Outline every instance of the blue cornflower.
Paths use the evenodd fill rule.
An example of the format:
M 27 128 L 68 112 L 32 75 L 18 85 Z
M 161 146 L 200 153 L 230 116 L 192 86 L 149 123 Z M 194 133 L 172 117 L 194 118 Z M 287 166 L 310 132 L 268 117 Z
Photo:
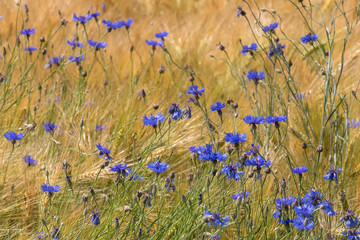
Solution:
M 100 13 L 99 12 L 95 12 L 95 13 L 90 14 L 93 19 L 94 17 L 96 21 L 98 19 L 96 18 L 100 16 Z
M 306 204 L 298 205 L 300 206 L 295 206 L 293 209 L 297 214 L 304 217 L 308 217 L 312 215 L 312 214 L 315 210 L 315 207 L 313 205 L 305 203 Z
M 332 208 L 333 205 L 330 200 L 325 200 L 325 201 L 320 203 L 320 204 L 322 207 L 323 212 L 327 214 L 328 215 L 333 216 L 337 214 Z
M 72 62 L 79 63 L 84 60 L 84 55 L 77 55 L 76 57 L 72 56 L 69 57 L 69 61 Z
M 195 148 L 197 147 L 190 147 L 190 151 L 194 153 L 198 154 L 200 160 L 205 161 L 209 160 L 210 161 L 214 163 L 218 163 L 216 162 L 219 161 L 221 162 L 227 160 L 227 154 L 223 154 L 220 152 L 213 152 L 213 145 L 211 144 L 206 144 L 206 147 L 202 147 L 202 146 Z
M 142 120 L 144 124 L 145 125 L 154 126 L 152 127 L 156 128 L 158 123 L 161 122 L 163 122 L 165 118 L 165 116 L 160 113 L 154 115 L 150 114 L 149 116 L 144 115 L 143 120 Z
M 82 24 L 84 24 L 93 18 L 94 17 L 90 14 L 89 14 L 85 16 L 77 16 L 74 12 L 73 19 L 71 20 L 78 22 Z
M 315 33 L 311 35 L 310 33 L 308 34 L 307 34 L 303 37 L 300 38 L 302 42 L 302 43 L 307 44 L 305 43 L 313 44 L 317 39 L 318 41 L 318 35 L 316 34 Z
M 211 226 L 225 226 L 229 220 L 230 218 L 230 216 L 229 215 L 223 218 L 221 217 L 220 213 L 216 212 L 212 213 L 206 208 L 205 209 L 205 213 L 203 214 L 203 218 L 208 225 Z
M 280 124 L 278 123 L 282 122 L 286 122 L 287 116 L 285 115 L 281 115 L 279 116 L 272 116 L 274 117 L 268 116 L 266 118 L 266 122 L 269 124 L 274 123 L 276 128 L 279 128 L 280 126 Z
M 129 181 L 130 180 L 134 181 L 139 180 L 139 182 L 142 182 L 143 177 L 140 175 L 133 173 L 131 173 L 132 169 L 130 167 L 127 172 L 128 175 L 133 174 L 129 177 Z
M 185 119 L 190 119 L 191 117 L 191 107 L 189 106 L 185 106 L 183 110 L 182 111 L 183 116 L 185 116 Z
M 30 35 L 36 34 L 34 33 L 36 32 L 34 28 L 30 29 L 31 28 L 27 28 L 22 30 L 21 30 L 20 34 L 23 35 L 27 35 L 25 36 L 30 37 Z
M 96 146 L 98 151 L 99 151 L 99 157 L 104 157 L 104 159 L 106 159 L 110 161 L 114 159 L 110 156 L 111 150 L 100 145 L 102 144 L 98 143 Z
M 20 141 L 24 136 L 24 134 L 22 133 L 17 134 L 14 132 L 8 132 L 4 134 L 4 137 L 9 141 L 13 143 L 11 144 L 15 144 L 17 142 L 15 141 Z
M 129 171 L 125 171 L 127 170 L 127 164 L 121 165 L 123 164 L 117 164 L 114 166 L 110 166 L 109 169 L 110 167 L 110 171 L 117 172 L 118 174 L 122 174 L 128 176 Z M 130 170 L 131 172 L 131 169 Z
M 302 166 L 298 167 L 292 168 L 292 172 L 295 174 L 298 174 L 299 177 L 302 177 L 302 174 L 308 171 L 308 168 L 305 166 Z
M 232 199 L 237 200 L 238 198 L 242 199 L 246 199 L 249 195 L 249 191 L 244 191 L 246 192 L 239 193 L 232 195 Z
M 46 132 L 50 132 L 52 135 L 54 132 L 58 127 L 59 126 L 54 123 L 47 122 L 43 122 L 42 125 L 44 129 Z
M 182 110 L 180 109 L 178 104 L 174 103 L 170 106 L 169 113 L 170 114 L 172 115 L 172 119 L 176 121 L 177 120 L 181 118 L 182 116 Z
M 174 183 L 175 182 L 175 178 L 169 179 L 171 178 L 165 178 L 165 183 L 164 188 L 168 190 L 166 191 L 170 192 L 170 190 L 171 190 L 175 191 L 176 189 L 176 187 Z
M 108 29 L 113 29 L 115 30 L 121 28 L 121 27 L 125 26 L 125 21 L 123 20 L 114 22 L 113 24 L 110 20 L 108 21 L 103 20 L 102 23 L 106 26 L 107 26 Z
M 241 134 L 237 133 L 226 133 L 226 136 L 224 138 L 225 141 L 232 144 L 238 145 L 240 143 L 246 142 L 247 135 L 244 133 Z
M 265 33 L 270 32 L 274 33 L 274 31 L 278 26 L 278 22 L 274 22 L 276 23 L 271 24 L 268 26 L 264 26 L 264 29 L 263 30 Z
M 280 219 L 279 220 L 280 223 L 282 218 L 283 220 L 283 214 L 282 216 L 283 210 L 283 209 L 288 208 L 297 200 L 297 198 L 292 196 L 288 196 L 290 197 L 282 198 L 277 198 L 275 201 L 276 211 L 271 214 L 274 216 L 272 217 Z
M 192 87 L 191 85 L 186 93 L 187 94 L 192 95 L 197 99 L 200 97 L 198 96 L 202 96 L 205 90 L 205 87 L 201 88 L 203 89 L 198 89 L 198 86 L 196 85 L 192 85 Z
M 147 40 L 146 38 L 145 42 L 147 45 L 152 46 L 153 50 L 155 50 L 156 46 L 162 47 L 164 43 L 162 40 L 158 41 L 158 42 L 154 40 Z
M 335 180 L 336 184 L 338 183 L 338 172 L 339 174 L 342 170 L 341 168 L 337 169 L 336 169 L 332 167 L 327 171 L 329 172 L 325 175 L 323 175 L 323 177 L 324 179 L 332 181 Z
M 243 120 L 245 123 L 251 125 L 252 130 L 256 130 L 257 126 L 255 125 L 260 124 L 261 124 L 265 122 L 265 120 L 263 116 L 256 116 L 248 115 L 244 117 Z
M 155 37 L 160 39 L 164 40 L 164 38 L 168 36 L 169 33 L 166 31 L 162 32 L 160 32 L 155 34 Z
M 341 222 L 344 222 L 345 220 L 345 225 L 349 228 L 357 228 L 359 224 L 359 221 L 358 217 L 355 217 L 355 213 L 350 210 L 347 210 L 345 214 L 341 219 Z
M 92 211 L 91 218 L 90 217 L 91 222 L 95 225 L 99 225 L 100 223 L 100 217 L 99 219 L 100 215 L 100 213 L 97 209 L 96 211 Z
M 130 18 L 126 21 L 124 21 L 124 26 L 125 24 L 126 30 L 127 28 L 128 30 L 133 22 L 133 20 L 134 19 Z
M 210 106 L 211 111 L 218 111 L 216 112 L 221 113 L 222 110 L 220 110 L 226 106 L 225 103 L 217 102 L 215 102 L 217 103 Z
M 308 94 L 300 93 L 298 94 L 294 94 L 294 98 L 298 99 L 302 99 L 308 96 L 306 95 Z
M 236 165 L 231 164 L 229 165 L 225 165 L 221 171 L 219 172 L 227 176 L 228 179 L 233 179 L 237 181 L 241 179 L 240 175 L 244 175 L 244 171 L 238 171 L 238 166 Z
M 306 218 L 299 216 L 295 219 L 293 219 L 292 223 L 298 230 L 303 231 L 307 231 L 312 229 L 315 225 L 315 224 L 312 218 Z
M 79 42 L 74 40 L 75 41 L 71 41 L 67 40 L 67 43 L 68 45 L 73 47 L 73 48 L 77 47 L 81 48 L 84 47 L 84 44 L 83 44 Z
M 53 193 L 58 192 L 61 190 L 60 186 L 58 185 L 51 186 L 49 183 L 49 185 L 45 184 L 42 184 L 41 187 L 42 192 L 46 193 L 44 192 L 46 192 L 51 196 Z
M 96 42 L 91 39 L 88 41 L 88 43 L 89 45 L 95 48 L 95 50 L 99 50 L 105 48 L 107 46 L 107 42 Z
M 356 128 L 359 127 L 360 123 L 359 120 L 354 119 L 350 120 L 352 121 L 348 120 L 348 125 L 347 126 L 352 128 Z
M 147 164 L 148 168 L 155 173 L 158 174 L 165 172 L 170 166 L 165 162 L 159 162 L 159 160 L 157 160 L 155 161 Z
M 39 163 L 33 159 L 30 155 L 25 155 L 24 158 L 25 163 L 29 165 L 27 166 L 35 166 Z
M 105 125 L 96 125 L 95 130 L 97 131 L 101 131 L 105 129 L 106 129 L 107 126 Z
M 349 238 L 346 239 L 351 240 L 360 239 L 360 233 L 359 229 L 347 229 L 347 230 L 342 232 L 342 235 Z
M 39 232 L 35 237 L 35 239 L 42 239 L 47 237 L 47 235 L 42 231 L 43 232 Z
M 4 19 L 3 18 L 3 16 L 0 16 L 0 20 Z
M 281 44 L 279 43 L 275 48 L 271 46 L 269 46 L 269 54 L 267 56 L 270 58 L 276 54 L 280 56 L 281 54 L 282 56 L 282 49 L 286 48 L 285 47 L 285 44 Z
M 258 168 L 256 169 L 261 169 L 262 166 L 269 167 L 271 165 L 271 161 L 270 160 L 266 161 L 264 158 L 259 155 L 255 157 L 250 159 L 248 159 L 243 163 L 247 166 L 255 166 Z
M 302 200 L 302 202 L 307 203 L 309 203 L 315 206 L 315 207 L 319 207 L 318 206 L 323 199 L 323 194 L 319 192 L 314 190 L 310 190 L 309 193 L 306 194 Z
M 248 72 L 247 76 L 247 80 L 249 81 L 253 80 L 255 84 L 256 85 L 257 85 L 259 81 L 264 79 L 265 77 L 265 73 L 263 71 L 257 72 L 259 71 L 252 71 L 252 70 Z
M 249 156 L 255 152 L 256 153 L 258 153 L 259 145 L 255 146 L 254 144 L 251 144 L 252 148 L 247 152 L 244 153 Z
M 257 51 L 258 49 L 258 47 L 256 43 L 252 43 L 249 47 L 248 45 L 243 45 L 243 49 L 240 51 L 244 57 L 246 55 L 250 52 L 251 54 L 253 51 Z
M 38 49 L 35 47 L 26 47 L 25 46 L 24 51 L 27 51 L 31 53 L 32 52 L 36 51 Z
M 51 68 L 53 64 L 54 66 L 55 64 L 59 66 L 61 61 L 63 60 L 63 57 L 61 56 L 57 57 L 55 57 L 51 58 L 45 66 L 44 68 L 47 69 Z

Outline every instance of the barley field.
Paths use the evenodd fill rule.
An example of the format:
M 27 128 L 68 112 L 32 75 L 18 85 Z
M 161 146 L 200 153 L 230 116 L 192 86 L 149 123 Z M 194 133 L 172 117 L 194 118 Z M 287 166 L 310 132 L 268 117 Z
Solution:
M 360 173 L 359 153 L 360 83 L 359 38 L 360 0 L 240 0 L 135 0 L 127 1 L 105 0 L 18 1 L 2 0 L 0 4 L 0 129 L 2 135 L 0 157 L 0 239 L 360 239 L 360 195 L 357 189 Z

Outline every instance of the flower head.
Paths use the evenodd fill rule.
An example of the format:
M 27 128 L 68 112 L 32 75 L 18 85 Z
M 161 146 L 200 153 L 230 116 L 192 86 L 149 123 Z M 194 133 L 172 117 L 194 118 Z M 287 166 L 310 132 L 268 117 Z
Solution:
M 301 231 L 307 231 L 312 229 L 315 225 L 315 224 L 312 218 L 307 218 L 300 216 L 297 217 L 297 218 L 292 221 L 292 223 L 294 226 L 296 228 Z
M 303 37 L 300 38 L 302 42 L 302 43 L 307 44 L 305 43 L 313 44 L 317 39 L 318 41 L 318 35 L 314 33 L 315 34 L 308 33 L 310 34 L 307 34 Z
M 175 191 L 176 187 L 174 183 L 175 182 L 175 178 L 169 179 L 171 178 L 165 178 L 165 184 L 164 188 L 167 189 L 168 192 L 171 190 Z
M 159 160 L 157 160 L 155 161 L 147 164 L 148 168 L 155 173 L 158 174 L 165 172 L 170 166 L 165 162 L 159 162 Z
M 47 237 L 47 235 L 42 231 L 43 232 L 38 232 L 40 233 L 36 234 L 35 239 L 42 239 Z
M 206 208 L 205 209 L 205 213 L 203 214 L 203 218 L 206 223 L 210 226 L 225 226 L 229 220 L 231 216 L 221 217 L 220 213 L 216 212 L 212 213 Z
M 233 195 L 232 194 L 232 199 L 237 200 L 238 198 L 242 199 L 246 199 L 249 195 L 249 191 L 246 191 L 241 193 L 237 193 Z
M 50 132 L 52 135 L 54 132 L 58 127 L 59 126 L 54 123 L 47 122 L 43 122 L 42 125 L 44 129 L 46 132 Z
M 341 219 L 341 222 L 345 222 L 346 226 L 349 228 L 357 228 L 359 224 L 359 218 L 357 217 L 355 217 L 355 213 L 350 210 L 347 210 L 345 214 Z
M 93 224 L 95 225 L 99 225 L 100 223 L 100 217 L 99 219 L 100 215 L 100 213 L 97 209 L 96 211 L 92 211 L 90 219 Z
M 258 47 L 256 43 L 252 43 L 250 46 L 246 45 L 243 45 L 243 49 L 240 51 L 244 57 L 246 55 L 250 52 L 251 53 L 258 50 Z
M 254 130 L 258 127 L 255 125 L 260 124 L 261 124 L 265 122 L 265 120 L 263 116 L 256 116 L 248 115 L 244 117 L 243 120 L 245 123 L 250 125 L 253 131 Z
M 107 126 L 105 125 L 96 125 L 95 129 L 96 131 L 100 131 L 105 130 Z
M 17 134 L 14 132 L 8 132 L 4 134 L 4 137 L 9 141 L 13 143 L 11 144 L 15 144 L 17 142 L 15 141 L 20 141 L 24 136 L 24 134 L 22 133 Z
M 229 143 L 237 145 L 237 144 L 241 143 L 246 142 L 247 135 L 244 133 L 240 134 L 236 132 L 237 133 L 226 133 L 226 136 L 224 138 L 225 141 Z
M 181 118 L 182 116 L 182 110 L 180 109 L 178 104 L 175 103 L 171 105 L 169 110 L 169 114 L 173 115 L 172 116 L 172 119 L 176 121 L 177 120 Z
M 69 57 L 69 61 L 72 62 L 79 63 L 84 60 L 84 55 L 77 55 L 76 57 L 72 56 Z
M 59 66 L 61 61 L 63 60 L 63 57 L 61 56 L 57 57 L 54 57 L 50 59 L 49 60 L 47 64 L 46 64 L 44 68 L 47 69 L 51 68 L 52 66 L 56 64 L 57 65 Z
M 164 38 L 168 36 L 169 33 L 166 31 L 162 32 L 160 32 L 155 34 L 155 37 L 160 39 L 164 40 Z
M 24 158 L 25 163 L 29 165 L 27 166 L 35 166 L 39 163 L 33 159 L 30 155 L 25 155 Z
M 271 46 L 269 46 L 269 54 L 267 56 L 270 58 L 275 55 L 280 55 L 278 56 L 282 55 L 282 49 L 286 48 L 285 47 L 285 44 L 281 44 L 279 43 L 275 48 Z
M 275 22 L 275 23 L 268 25 L 270 26 L 265 26 L 263 30 L 265 33 L 269 32 L 274 33 L 276 28 L 278 27 L 278 22 Z
M 350 120 L 352 121 L 348 120 L 348 125 L 347 126 L 352 128 L 356 128 L 359 127 L 360 123 L 359 120 L 354 119 Z
M 266 161 L 264 158 L 259 155 L 253 158 L 249 159 L 248 159 L 244 162 L 246 166 L 255 166 L 258 168 L 256 169 L 261 169 L 262 166 L 269 167 L 270 167 L 271 163 L 271 161 L 270 160 Z
M 237 181 L 241 179 L 241 175 L 244 175 L 244 171 L 238 171 L 238 165 L 235 165 L 231 164 L 229 165 L 225 165 L 223 169 L 219 172 L 227 176 L 228 179 L 233 179 Z
M 44 192 L 46 192 L 51 196 L 53 193 L 58 192 L 61 190 L 60 186 L 58 185 L 51 186 L 49 183 L 49 185 L 45 184 L 42 184 L 41 187 L 42 192 L 46 193 Z
M 142 120 L 144 124 L 145 125 L 154 126 L 152 127 L 156 128 L 158 123 L 161 122 L 163 122 L 165 118 L 165 116 L 160 113 L 154 115 L 150 114 L 149 116 L 144 115 L 143 120 Z
M 309 203 L 315 206 L 315 207 L 319 207 L 318 206 L 323 199 L 323 197 L 322 193 L 319 192 L 314 190 L 310 190 L 309 193 L 306 194 L 302 200 L 302 202 L 307 203 Z
M 215 111 L 220 112 L 222 111 L 220 110 L 226 106 L 225 103 L 217 102 L 215 102 L 217 103 L 210 106 L 211 111 Z
M 36 51 L 38 49 L 35 47 L 26 47 L 25 46 L 24 51 L 27 51 L 31 53 L 32 52 Z
M 117 164 L 114 166 L 110 166 L 109 169 L 110 167 L 110 171 L 117 172 L 115 173 L 122 174 L 128 176 L 129 171 L 127 171 L 127 164 L 121 165 L 123 164 Z M 131 172 L 131 169 L 130 170 Z
M 164 43 L 162 40 L 158 41 L 154 40 L 147 40 L 146 38 L 145 42 L 147 45 L 152 46 L 155 51 L 156 46 L 162 47 Z
M 206 144 L 206 147 L 198 146 L 200 147 L 194 147 L 196 146 L 190 147 L 190 149 L 189 150 L 194 153 L 198 156 L 200 160 L 205 161 L 210 161 L 214 163 L 218 163 L 216 162 L 219 161 L 221 162 L 227 160 L 227 154 L 223 154 L 220 152 L 214 152 L 213 149 L 213 145 L 211 144 Z
M 96 42 L 91 39 L 88 41 L 88 43 L 89 45 L 95 48 L 95 50 L 99 50 L 105 48 L 107 46 L 107 42 Z
M 98 151 L 99 151 L 99 157 L 104 157 L 104 159 L 106 159 L 110 161 L 114 159 L 110 156 L 111 150 L 100 145 L 102 144 L 98 143 L 96 146 Z
M 71 41 L 67 40 L 67 44 L 72 47 L 74 48 L 77 47 L 81 48 L 84 47 L 84 44 L 83 44 L 79 42 L 74 40 L 75 41 Z
M 315 211 L 315 207 L 313 205 L 305 203 L 306 204 L 304 204 L 297 206 L 294 207 L 294 211 L 300 216 L 306 217 L 311 216 L 314 211 Z
M 31 28 L 27 28 L 22 30 L 21 30 L 20 34 L 22 35 L 26 35 L 28 37 L 31 35 L 35 34 L 35 32 L 36 32 L 34 28 L 30 29 Z
M 280 127 L 279 123 L 282 122 L 286 122 L 287 118 L 287 116 L 285 115 L 281 115 L 279 116 L 267 116 L 266 119 L 265 119 L 268 124 L 274 123 L 276 128 L 279 128 Z
M 265 78 L 265 74 L 262 70 L 261 72 L 255 71 L 249 71 L 247 75 L 247 77 L 248 81 L 249 81 L 253 80 L 256 85 L 257 85 L 259 81 L 264 79 Z
M 322 207 L 323 212 L 330 216 L 333 216 L 337 214 L 332 208 L 333 205 L 330 200 L 325 200 L 325 201 L 320 203 L 320 204 Z
M 77 16 L 74 12 L 73 19 L 71 20 L 78 22 L 82 24 L 84 24 L 93 18 L 98 16 L 100 15 L 99 13 L 94 15 L 90 14 L 88 14 L 85 16 Z
M 295 174 L 298 174 L 300 178 L 301 176 L 302 178 L 302 174 L 308 171 L 308 168 L 305 166 L 302 166 L 298 167 L 292 168 L 292 172 Z
M 191 95 L 192 95 L 196 98 L 199 98 L 199 96 L 202 96 L 205 90 L 205 87 L 204 87 L 201 89 L 199 89 L 197 85 L 193 85 L 191 86 L 190 86 L 187 92 L 186 93 L 186 94 Z
M 131 18 L 127 19 L 129 20 L 124 21 L 124 26 L 125 24 L 126 29 L 129 29 L 132 23 L 133 23 L 133 19 Z
M 342 169 L 341 168 L 337 169 L 336 169 L 332 167 L 327 171 L 329 172 L 325 175 L 323 175 L 323 178 L 326 180 L 334 181 L 335 180 L 336 185 L 338 182 L 338 173 L 341 173 Z

